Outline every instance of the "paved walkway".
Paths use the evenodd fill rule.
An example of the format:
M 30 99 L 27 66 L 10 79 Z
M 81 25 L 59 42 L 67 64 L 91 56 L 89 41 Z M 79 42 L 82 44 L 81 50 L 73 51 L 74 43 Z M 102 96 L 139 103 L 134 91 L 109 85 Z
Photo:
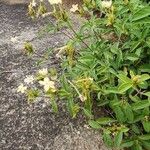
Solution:
M 11 6 L 7 6 L 1 3 L 0 4 L 0 149 L 3 150 L 106 150 L 98 133 L 94 133 L 94 132 L 84 127 L 84 122 L 82 116 L 77 119 L 72 120 L 66 112 L 63 106 L 61 107 L 59 115 L 53 114 L 48 103 L 43 100 L 44 99 L 39 99 L 35 104 L 31 105 L 28 104 L 25 97 L 16 93 L 16 87 L 22 82 L 23 76 L 33 73 L 40 68 L 36 64 L 39 58 L 35 56 L 32 58 L 27 58 L 23 51 L 22 47 L 24 42 L 28 40 L 32 42 L 38 54 L 42 54 L 50 47 L 58 47 L 64 44 L 66 40 L 64 36 L 59 33 L 54 35 L 47 35 L 39 39 L 38 32 L 47 22 L 46 20 L 35 21 L 31 21 L 26 15 L 26 11 L 27 7 L 23 5 Z M 41 67 L 50 67 L 54 65 L 57 66 L 55 58 L 51 57 L 48 62 L 44 63 Z

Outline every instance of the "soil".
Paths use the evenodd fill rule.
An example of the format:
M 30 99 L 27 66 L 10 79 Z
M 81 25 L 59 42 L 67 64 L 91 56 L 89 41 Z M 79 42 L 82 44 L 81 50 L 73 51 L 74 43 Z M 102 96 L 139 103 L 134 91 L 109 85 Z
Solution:
M 70 118 L 68 113 L 66 111 L 64 106 L 60 104 L 60 110 L 58 115 L 53 113 L 49 104 L 46 100 L 42 99 L 38 99 L 35 103 L 31 104 L 28 103 L 25 97 L 17 93 L 16 90 L 17 86 L 22 82 L 24 77 L 28 75 L 32 74 L 41 68 L 46 67 L 57 67 L 58 65 L 56 60 L 54 56 L 51 56 L 48 61 L 39 66 L 36 65 L 40 58 L 35 55 L 31 58 L 26 56 L 23 51 L 23 45 L 25 41 L 31 41 L 37 53 L 40 55 L 47 51 L 48 48 L 53 47 L 59 47 L 63 45 L 67 40 L 67 38 L 59 32 L 53 35 L 48 34 L 39 38 L 38 34 L 40 29 L 50 21 L 54 22 L 53 18 L 46 19 L 34 21 L 27 17 L 26 12 L 27 6 L 23 5 L 6 5 L 0 2 L 0 72 L 0 149 L 3 150 L 108 150 L 104 145 L 99 132 L 91 130 L 86 124 L 82 115 L 75 119 Z

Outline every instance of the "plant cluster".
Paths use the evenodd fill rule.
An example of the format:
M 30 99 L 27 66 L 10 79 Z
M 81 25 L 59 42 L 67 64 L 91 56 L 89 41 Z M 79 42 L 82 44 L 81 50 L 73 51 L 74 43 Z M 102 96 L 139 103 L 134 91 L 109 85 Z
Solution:
M 62 27 L 64 26 L 69 28 L 74 33 L 70 35 L 70 39 L 65 46 L 61 47 L 56 55 L 61 61 L 62 72 L 58 79 L 60 87 L 55 88 L 56 80 L 50 77 L 56 76 L 56 71 L 52 70 L 41 76 L 41 73 L 36 76 L 36 80 L 42 85 L 44 86 L 44 94 L 49 97 L 55 112 L 58 110 L 56 101 L 56 97 L 66 100 L 67 107 L 72 117 L 76 117 L 78 113 L 82 112 L 87 116 L 88 122 L 91 127 L 102 131 L 104 142 L 110 147 L 115 149 L 150 150 L 150 6 L 148 3 L 141 0 L 117 0 L 111 1 L 89 0 L 83 0 L 84 2 L 82 7 L 75 4 L 71 10 L 72 12 L 76 12 L 80 15 L 88 14 L 88 18 L 81 26 L 78 31 L 74 29 L 74 25 L 72 25 L 71 20 L 67 14 L 66 10 L 62 9 L 61 1 L 58 2 L 55 0 L 56 4 L 53 4 L 54 11 L 50 13 L 44 11 L 42 15 L 46 13 L 55 16 L 58 21 L 57 23 Z M 34 99 L 40 95 L 40 92 L 36 89 L 30 89 L 21 85 L 19 89 L 22 93 L 26 93 L 29 98 L 29 100 Z M 35 16 L 36 13 L 40 6 L 45 7 L 44 3 L 42 0 L 38 8 L 34 8 L 31 2 L 29 9 L 29 14 L 34 15 L 30 12 L 32 7 Z M 56 23 L 53 28 L 58 29 L 58 25 Z M 102 113 L 97 113 L 97 110 L 101 110 Z

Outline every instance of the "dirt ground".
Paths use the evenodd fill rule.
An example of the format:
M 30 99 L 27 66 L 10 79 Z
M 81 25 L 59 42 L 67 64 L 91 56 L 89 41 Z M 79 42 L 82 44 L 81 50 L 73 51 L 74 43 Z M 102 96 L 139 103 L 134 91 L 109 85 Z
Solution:
M 23 5 L 18 5 L 8 6 L 4 4 L 0 3 L 0 149 L 3 150 L 104 150 L 108 149 L 104 146 L 99 133 L 88 128 L 82 116 L 80 116 L 76 119 L 71 119 L 66 111 L 62 105 L 61 107 L 59 115 L 53 114 L 49 104 L 42 99 L 39 99 L 36 103 L 32 104 L 28 104 L 26 98 L 16 92 L 16 88 L 22 81 L 25 76 L 33 73 L 40 68 L 46 67 L 57 66 L 56 62 L 55 57 L 50 57 L 48 62 L 46 62 L 39 67 L 35 64 L 39 59 L 39 57 L 28 58 L 23 52 L 22 48 L 25 41 L 31 41 L 35 48 L 38 54 L 42 54 L 50 47 L 58 47 L 62 45 L 68 39 L 59 33 L 52 35 L 47 35 L 39 39 L 38 32 L 48 21 L 54 21 L 51 17 L 50 20 L 31 21 L 27 16 L 26 13 L 27 6 Z

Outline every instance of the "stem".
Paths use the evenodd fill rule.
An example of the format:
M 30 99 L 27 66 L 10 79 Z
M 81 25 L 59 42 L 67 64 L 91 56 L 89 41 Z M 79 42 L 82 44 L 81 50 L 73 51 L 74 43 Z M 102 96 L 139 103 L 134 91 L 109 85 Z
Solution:
M 67 23 L 69 27 L 77 37 L 86 47 L 92 51 L 92 50 L 85 41 L 81 38 L 79 36 L 70 23 L 67 21 Z
M 73 37 L 72 37 L 66 33 L 62 31 L 59 31 L 70 39 L 73 40 Z
M 76 91 L 79 96 L 81 96 L 80 92 L 79 91 L 73 83 L 69 80 L 67 80 L 70 84 Z

